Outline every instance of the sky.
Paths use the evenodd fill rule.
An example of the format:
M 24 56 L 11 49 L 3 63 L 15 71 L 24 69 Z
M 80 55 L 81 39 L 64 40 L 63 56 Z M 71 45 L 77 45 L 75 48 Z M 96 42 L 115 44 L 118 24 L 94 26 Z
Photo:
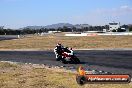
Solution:
M 42 26 L 59 23 L 63 23 L 80 24 L 84 24 L 97 25 L 105 25 L 111 22 L 116 21 L 114 22 L 119 22 L 122 24 L 132 24 L 132 0 L 0 0 L 0 26 L 4 26 L 7 28 L 15 28 L 13 29 L 21 28 L 27 26 Z

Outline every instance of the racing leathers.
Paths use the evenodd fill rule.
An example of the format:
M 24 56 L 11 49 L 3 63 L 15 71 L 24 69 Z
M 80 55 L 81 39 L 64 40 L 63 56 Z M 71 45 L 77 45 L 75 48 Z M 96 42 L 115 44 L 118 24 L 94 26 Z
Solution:
M 58 58 L 62 53 L 63 46 L 62 45 L 58 45 L 60 46 L 56 46 L 54 49 L 54 52 L 56 56 L 56 59 L 58 59 Z

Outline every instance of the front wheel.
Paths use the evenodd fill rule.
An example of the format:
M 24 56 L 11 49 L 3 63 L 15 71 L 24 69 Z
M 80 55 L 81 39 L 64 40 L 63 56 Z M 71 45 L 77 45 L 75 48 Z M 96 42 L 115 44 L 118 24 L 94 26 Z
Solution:
M 60 56 L 59 54 L 58 57 L 57 56 L 56 61 L 60 61 L 62 58 L 61 54 Z
M 73 61 L 77 64 L 81 63 L 80 62 L 80 60 L 75 56 L 74 56 L 71 58 L 75 60 Z

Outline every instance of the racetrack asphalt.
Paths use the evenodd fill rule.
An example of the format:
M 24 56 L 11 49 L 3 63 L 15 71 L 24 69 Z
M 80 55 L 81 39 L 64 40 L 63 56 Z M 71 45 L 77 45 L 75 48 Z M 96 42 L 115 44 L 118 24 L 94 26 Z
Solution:
M 0 35 L 0 41 L 5 40 L 7 40 L 18 39 L 17 35 Z
M 26 63 L 41 64 L 45 64 L 55 66 L 65 66 L 67 68 L 71 67 L 76 68 L 81 65 L 85 67 L 86 68 L 93 70 L 98 70 L 114 73 L 124 74 L 128 74 L 132 75 L 132 50 L 77 50 L 75 51 L 74 51 L 76 56 L 80 59 L 81 63 L 82 64 L 63 64 L 60 62 L 55 60 L 55 56 L 53 51 L 0 51 L 0 61 L 8 61 L 17 62 Z

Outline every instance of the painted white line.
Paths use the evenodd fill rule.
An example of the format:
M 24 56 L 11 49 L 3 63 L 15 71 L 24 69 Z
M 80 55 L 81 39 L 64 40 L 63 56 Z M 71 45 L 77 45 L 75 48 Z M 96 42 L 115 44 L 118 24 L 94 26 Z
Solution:
M 75 50 L 122 50 L 120 51 L 125 50 L 132 50 L 132 48 L 93 48 L 89 49 L 72 49 Z
M 120 51 L 127 50 L 132 50 L 132 48 L 91 48 L 87 49 L 72 49 L 75 50 L 116 50 Z M 44 50 L 40 49 L 0 49 L 0 51 L 50 51 L 48 50 L 53 51 L 53 49 L 42 49 Z
M 46 50 L 36 49 L 0 49 L 0 51 L 46 51 Z M 49 50 L 51 49 L 46 49 Z

